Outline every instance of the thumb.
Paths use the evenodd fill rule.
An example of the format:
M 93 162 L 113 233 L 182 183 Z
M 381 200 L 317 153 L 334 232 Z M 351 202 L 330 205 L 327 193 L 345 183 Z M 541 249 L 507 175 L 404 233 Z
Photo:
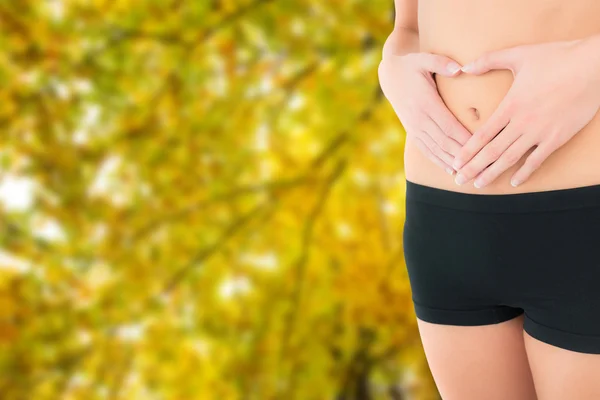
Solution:
M 491 70 L 506 69 L 511 70 L 515 74 L 516 69 L 520 53 L 519 48 L 511 48 L 487 52 L 482 55 L 473 61 L 465 65 L 461 68 L 461 72 L 477 75 L 483 74 Z
M 451 77 L 455 75 L 460 72 L 461 65 L 452 59 L 448 57 L 440 55 L 428 53 L 419 53 L 419 63 L 421 68 L 429 72 L 434 73 L 440 75 Z

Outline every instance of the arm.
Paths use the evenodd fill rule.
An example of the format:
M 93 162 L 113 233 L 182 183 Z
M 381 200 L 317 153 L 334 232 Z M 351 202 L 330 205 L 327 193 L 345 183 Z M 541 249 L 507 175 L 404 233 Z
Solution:
M 402 55 L 419 51 L 419 39 L 417 11 L 418 0 L 395 0 L 395 17 L 394 28 L 386 40 L 383 47 L 383 58 L 393 55 Z
M 401 122 L 408 138 L 434 163 L 452 175 L 454 171 L 451 167 L 454 157 L 471 135 L 446 107 L 437 90 L 434 73 L 450 77 L 460 73 L 460 65 L 454 60 L 442 55 L 420 52 L 417 11 L 418 0 L 395 0 L 396 12 L 394 26 L 383 47 L 383 52 L 378 71 L 381 88 Z

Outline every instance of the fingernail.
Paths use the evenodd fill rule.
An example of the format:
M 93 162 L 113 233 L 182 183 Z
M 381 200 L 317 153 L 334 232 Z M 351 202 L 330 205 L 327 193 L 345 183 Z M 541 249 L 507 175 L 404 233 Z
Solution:
M 482 188 L 484 185 L 482 181 L 477 180 L 474 182 L 474 186 L 477 188 Z
M 465 183 L 466 181 L 466 179 L 462 174 L 458 173 L 455 179 L 455 183 L 459 185 L 461 185 Z
M 511 184 L 513 187 L 517 187 L 521 182 L 517 181 L 519 180 L 513 179 L 511 180 Z
M 462 73 L 463 72 L 472 72 L 472 71 L 474 67 L 473 63 L 470 63 L 465 65 L 461 68 Z
M 455 159 L 452 166 L 455 170 L 461 169 L 460 168 L 462 165 L 462 160 L 458 159 Z
M 447 71 L 453 74 L 457 72 L 461 69 L 460 65 L 454 62 L 451 62 L 447 64 Z
M 454 169 L 453 169 L 449 167 L 447 167 L 446 170 L 446 172 L 450 174 L 451 175 L 455 174 L 454 173 Z

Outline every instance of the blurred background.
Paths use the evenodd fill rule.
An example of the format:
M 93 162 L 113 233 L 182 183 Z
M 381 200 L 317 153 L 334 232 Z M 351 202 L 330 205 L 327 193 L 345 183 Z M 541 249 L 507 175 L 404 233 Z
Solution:
M 393 28 L 393 0 L 0 0 L 0 399 L 208 399 L 296 399 L 301 400 L 438 399 L 418 334 L 403 257 L 404 189 L 403 160 L 404 130 L 379 88 L 377 69 L 384 41 Z

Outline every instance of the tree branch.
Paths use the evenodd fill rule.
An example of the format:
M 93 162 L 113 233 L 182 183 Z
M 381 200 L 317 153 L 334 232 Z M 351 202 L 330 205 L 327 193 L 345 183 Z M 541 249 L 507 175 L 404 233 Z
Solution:
M 204 41 L 208 39 L 221 29 L 233 23 L 238 19 L 264 4 L 270 3 L 275 0 L 254 0 L 248 4 L 239 8 L 239 9 L 232 13 L 226 16 L 220 21 L 205 31 L 199 36 L 198 41 Z
M 303 228 L 301 240 L 301 250 L 293 266 L 294 280 L 296 284 L 292 293 L 291 298 L 292 305 L 284 324 L 281 355 L 283 355 L 289 344 L 289 339 L 294 327 L 303 289 L 303 284 L 305 272 L 305 268 L 310 256 L 310 247 L 314 231 L 315 224 L 323 209 L 325 203 L 332 188 L 336 182 L 341 176 L 346 166 L 346 162 L 342 160 L 337 163 L 335 168 L 328 178 L 321 191 L 318 198 L 309 215 Z
M 378 182 L 374 188 L 375 196 L 378 204 L 377 211 L 379 222 L 381 237 L 382 245 L 385 251 L 389 251 L 392 247 L 388 222 L 385 216 L 384 210 L 384 206 L 385 198 L 382 192 L 381 186 Z
M 265 208 L 265 203 L 256 206 L 248 212 L 244 214 L 239 218 L 228 226 L 217 240 L 211 245 L 201 250 L 185 265 L 176 272 L 164 288 L 161 294 L 165 294 L 173 290 L 185 277 L 192 269 L 200 263 L 205 261 L 214 254 L 221 248 L 237 233 Z
M 187 206 L 181 209 L 164 216 L 157 218 L 138 230 L 133 236 L 133 240 L 138 240 L 160 226 L 160 224 L 174 222 L 183 218 L 193 213 L 206 208 L 213 204 L 224 201 L 232 201 L 245 195 L 266 192 L 272 192 L 293 187 L 311 182 L 311 180 L 308 176 L 304 175 L 289 179 L 272 181 L 257 185 L 250 185 L 234 188 L 227 192 L 216 195 L 209 199 L 198 202 Z

